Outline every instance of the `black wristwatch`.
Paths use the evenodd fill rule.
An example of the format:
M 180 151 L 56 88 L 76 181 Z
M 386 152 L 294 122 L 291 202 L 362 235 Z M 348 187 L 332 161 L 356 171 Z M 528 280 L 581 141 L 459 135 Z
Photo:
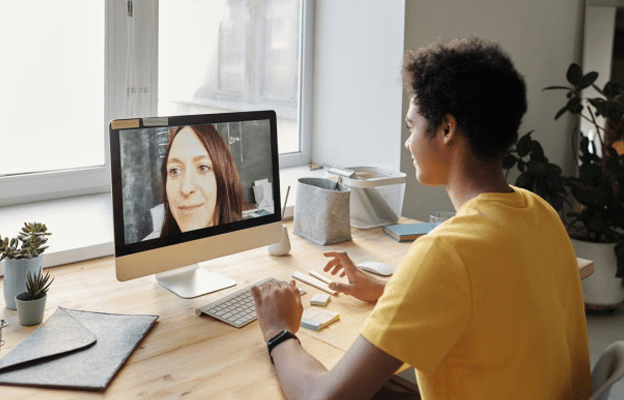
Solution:
M 274 363 L 273 359 L 271 355 L 272 350 L 279 344 L 286 340 L 291 339 L 296 339 L 300 344 L 300 342 L 296 335 L 287 330 L 283 330 L 268 340 L 267 345 L 268 351 L 272 365 Z

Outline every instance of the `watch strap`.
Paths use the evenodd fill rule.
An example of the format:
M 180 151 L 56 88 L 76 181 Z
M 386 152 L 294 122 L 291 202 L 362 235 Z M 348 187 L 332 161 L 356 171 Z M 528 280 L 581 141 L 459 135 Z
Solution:
M 268 340 L 267 345 L 268 351 L 272 365 L 274 361 L 271 355 L 272 350 L 278 345 L 284 341 L 290 339 L 296 339 L 300 344 L 300 341 L 296 335 L 287 330 L 283 330 Z

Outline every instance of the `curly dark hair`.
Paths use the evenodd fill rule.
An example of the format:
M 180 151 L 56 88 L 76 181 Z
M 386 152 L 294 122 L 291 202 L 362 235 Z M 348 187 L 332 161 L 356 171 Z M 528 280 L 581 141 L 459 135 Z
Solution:
M 402 73 L 403 83 L 419 108 L 419 112 L 428 122 L 427 131 L 433 134 L 442 122 L 445 115 L 449 114 L 455 117 L 459 127 L 466 136 L 471 149 L 480 160 L 490 160 L 502 157 L 511 145 L 515 143 L 518 137 L 518 129 L 527 107 L 525 82 L 523 78 L 516 70 L 510 58 L 497 44 L 476 38 L 472 37 L 452 41 L 447 44 L 436 42 L 414 51 L 405 53 Z

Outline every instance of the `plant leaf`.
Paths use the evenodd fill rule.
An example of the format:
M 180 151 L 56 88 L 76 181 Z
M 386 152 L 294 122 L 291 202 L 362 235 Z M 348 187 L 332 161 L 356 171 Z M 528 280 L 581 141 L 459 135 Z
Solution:
M 603 90 L 601 91 L 597 89 L 599 93 L 608 98 L 612 98 L 623 92 L 624 90 L 623 86 L 621 84 L 614 82 L 607 82 L 605 85 Z
M 583 110 L 583 106 L 581 103 L 581 99 L 577 97 L 576 97 L 569 100 L 566 106 L 570 113 L 574 114 L 578 114 Z
M 516 163 L 517 159 L 516 157 L 511 154 L 507 154 L 503 159 L 502 161 L 502 165 L 503 169 L 509 169 L 514 167 Z
M 551 170 L 554 174 L 559 175 L 563 174 L 562 173 L 562 169 L 557 165 L 552 163 L 549 163 L 548 166 L 549 170 Z
M 563 207 L 565 200 L 563 197 L 559 196 L 549 196 L 549 198 L 547 199 L 550 204 L 557 212 L 561 212 L 563 209 Z
M 526 163 L 523 161 L 522 160 L 518 160 L 518 169 L 520 172 L 524 172 L 526 169 Z
M 531 146 L 532 140 L 529 132 L 529 134 L 524 135 L 518 142 L 516 146 L 517 152 L 519 157 L 524 157 L 528 154 L 531 149 Z
M 584 89 L 588 87 L 594 83 L 598 76 L 598 72 L 592 71 L 582 77 L 578 89 L 580 90 Z
M 580 66 L 576 63 L 572 63 L 569 67 L 567 72 L 566 77 L 569 83 L 570 83 L 576 87 L 580 84 L 583 78 L 582 70 Z
M 556 120 L 567 111 L 568 111 L 568 107 L 566 106 L 565 106 L 557 112 L 554 119 Z
M 543 88 L 542 91 L 549 90 L 563 90 L 572 91 L 574 90 L 569 87 L 563 86 L 550 86 Z
M 527 172 L 526 172 L 519 175 L 515 183 L 516 186 L 529 190 L 533 191 L 534 178 L 532 175 Z
M 545 177 L 548 171 L 545 164 L 542 162 L 533 159 L 527 162 L 527 172 L 534 175 L 542 177 Z
M 531 152 L 530 156 L 532 161 L 533 160 L 543 162 L 547 162 L 544 152 L 542 147 L 538 141 L 532 141 L 531 146 Z

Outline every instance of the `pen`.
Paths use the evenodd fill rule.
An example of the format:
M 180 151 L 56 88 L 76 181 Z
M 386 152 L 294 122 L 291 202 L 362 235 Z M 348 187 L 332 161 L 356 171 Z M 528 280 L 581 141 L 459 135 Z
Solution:
M 287 190 L 286 194 L 283 208 L 282 213 L 282 220 L 284 220 L 285 210 L 286 210 L 287 202 L 290 190 L 290 184 L 287 189 Z

